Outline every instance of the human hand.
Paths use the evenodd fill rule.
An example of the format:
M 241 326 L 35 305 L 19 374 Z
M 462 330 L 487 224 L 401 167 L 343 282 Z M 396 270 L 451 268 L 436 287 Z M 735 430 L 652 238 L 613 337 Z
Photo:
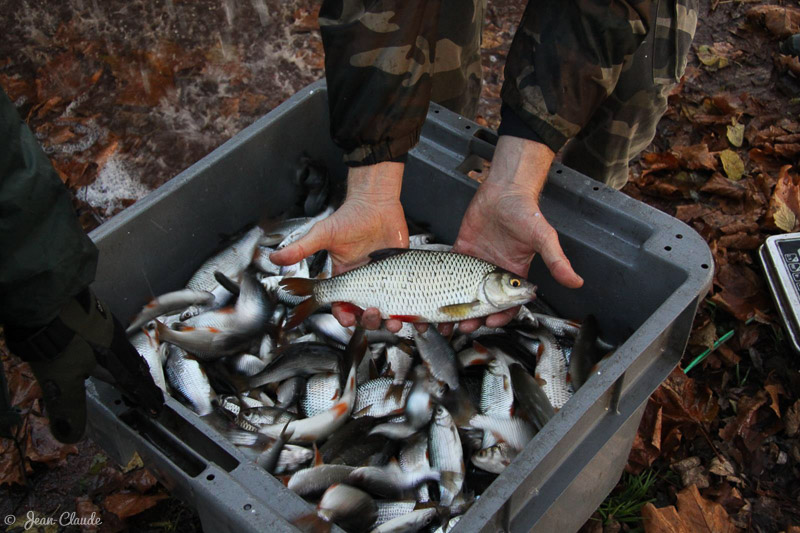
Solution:
M 538 207 L 538 199 L 554 154 L 544 145 L 519 138 L 503 136 L 499 141 L 489 176 L 477 191 L 465 214 L 453 250 L 484 259 L 521 276 L 526 276 L 534 255 L 539 253 L 556 281 L 570 288 L 579 288 L 584 280 L 575 272 L 560 246 L 556 231 L 545 219 Z M 516 315 L 518 307 L 485 317 L 485 324 L 490 327 L 504 326 Z M 472 332 L 482 324 L 481 318 L 460 322 L 459 329 L 463 332 Z M 448 333 L 452 326 L 444 325 L 442 333 Z
M 56 439 L 65 443 L 76 443 L 83 436 L 86 420 L 85 379 L 91 375 L 117 385 L 128 403 L 139 405 L 152 415 L 158 414 L 164 403 L 163 393 L 153 381 L 147 364 L 127 339 L 124 328 L 104 303 L 99 300 L 89 288 L 67 302 L 56 319 L 45 327 L 32 329 L 7 326 L 5 332 L 9 350 L 30 364 L 34 374 L 43 391 L 43 398 L 50 423 L 50 431 Z
M 277 265 L 291 265 L 323 249 L 327 250 L 332 258 L 334 275 L 350 270 L 367 262 L 369 254 L 376 250 L 387 248 L 408 248 L 408 230 L 403 209 L 399 200 L 404 164 L 388 162 L 364 167 L 351 168 L 348 174 L 348 187 L 346 199 L 339 209 L 329 217 L 315 224 L 304 237 L 284 248 L 271 254 L 270 260 Z M 345 328 L 354 325 L 357 320 L 357 311 L 346 305 L 333 304 L 332 313 Z M 368 308 L 361 313 L 360 324 L 368 329 L 378 329 L 381 325 L 380 312 L 375 308 Z M 398 320 L 390 320 L 385 323 L 388 330 L 396 332 L 403 326 Z

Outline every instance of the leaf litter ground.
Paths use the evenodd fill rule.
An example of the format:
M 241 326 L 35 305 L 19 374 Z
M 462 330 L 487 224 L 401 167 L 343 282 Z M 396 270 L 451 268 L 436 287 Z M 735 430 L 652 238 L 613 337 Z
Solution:
M 708 241 L 715 258 L 714 288 L 701 305 L 681 368 L 713 347 L 712 353 L 686 375 L 678 368 L 648 401 L 624 478 L 613 494 L 584 527 L 587 531 L 644 529 L 648 531 L 779 531 L 800 523 L 800 399 L 800 363 L 787 346 L 754 254 L 767 235 L 800 229 L 800 183 L 796 164 L 800 155 L 800 61 L 778 53 L 778 41 L 800 30 L 800 10 L 775 3 L 718 0 L 701 2 L 698 30 L 684 80 L 674 91 L 655 140 L 635 165 L 625 192 L 688 223 Z M 309 0 L 196 1 L 46 0 L 0 16 L 6 35 L 0 46 L 0 82 L 39 139 L 65 183 L 75 192 L 75 205 L 88 231 L 187 167 L 323 73 L 323 56 L 316 19 L 318 4 Z M 34 509 L 44 517 L 68 511 L 102 517 L 101 530 L 199 530 L 197 515 L 174 498 L 135 462 L 126 469 L 113 464 L 88 440 L 66 447 L 49 438 L 38 388 L 28 370 L 0 346 L 14 397 L 25 419 L 18 441 L 0 440 L 0 484 L 9 497 L 0 499 L 1 515 Z M 525 2 L 489 0 L 483 36 L 484 83 L 477 122 L 492 128 L 498 127 L 502 68 Z M 481 181 L 485 167 L 471 174 Z

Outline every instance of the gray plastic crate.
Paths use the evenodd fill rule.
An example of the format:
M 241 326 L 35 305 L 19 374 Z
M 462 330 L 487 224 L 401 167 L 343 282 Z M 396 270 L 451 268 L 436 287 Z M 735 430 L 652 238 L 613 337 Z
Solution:
M 456 531 L 566 531 L 578 529 L 619 481 L 648 397 L 677 364 L 684 350 L 698 302 L 711 286 L 712 257 L 706 243 L 685 224 L 556 163 L 543 194 L 542 211 L 558 231 L 566 253 L 586 282 L 581 290 L 569 290 L 555 284 L 538 258 L 530 272 L 545 298 L 564 316 L 580 318 L 591 312 L 598 318 L 605 339 L 622 345 L 483 494 L 458 524 Z M 339 151 L 330 140 L 325 86 L 320 81 L 303 90 L 181 174 L 91 233 L 101 252 L 95 288 L 123 320 L 134 315 L 151 296 L 182 287 L 190 275 L 223 240 L 266 214 L 278 215 L 298 199 L 293 177 L 302 153 L 325 162 L 338 178 L 346 176 Z M 291 520 L 312 511 L 312 506 L 246 459 L 215 430 L 171 397 L 164 413 L 157 421 L 124 406 L 114 388 L 95 382 L 90 387 L 90 436 L 120 463 L 127 463 L 135 450 L 169 490 L 197 509 L 206 532 L 292 531 Z M 496 134 L 433 104 L 419 144 L 410 154 L 401 197 L 409 219 L 427 224 L 442 242 L 453 242 L 462 216 L 477 186 L 464 174 L 492 156 Z

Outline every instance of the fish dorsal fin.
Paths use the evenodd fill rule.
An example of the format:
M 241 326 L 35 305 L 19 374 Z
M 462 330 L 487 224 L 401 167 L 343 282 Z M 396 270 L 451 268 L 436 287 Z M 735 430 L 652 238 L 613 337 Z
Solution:
M 476 300 L 471 302 L 466 303 L 454 304 L 440 307 L 439 311 L 455 319 L 463 318 L 467 316 L 471 310 L 480 304 L 480 301 Z
M 377 367 L 373 359 L 369 359 L 368 364 L 369 380 L 373 380 L 378 378 L 379 377 L 379 373 L 377 369 Z
M 410 250 L 406 248 L 386 248 L 384 249 L 376 250 L 369 254 L 371 262 L 379 261 L 399 254 L 405 253 Z
M 315 441 L 313 444 L 314 459 L 313 466 L 320 466 L 325 464 L 323 460 L 323 458 L 317 446 Z

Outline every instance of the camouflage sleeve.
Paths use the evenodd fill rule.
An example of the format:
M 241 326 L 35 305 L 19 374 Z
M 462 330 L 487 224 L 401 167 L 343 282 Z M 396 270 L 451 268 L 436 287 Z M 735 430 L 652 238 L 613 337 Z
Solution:
M 503 102 L 555 153 L 587 123 L 595 111 L 614 89 L 626 59 L 632 55 L 644 39 L 653 20 L 653 2 L 649 0 L 610 1 L 578 0 L 555 2 L 548 0 L 530 0 L 511 46 L 505 68 L 505 80 L 502 90 Z
M 331 136 L 345 152 L 344 161 L 351 166 L 367 165 L 395 159 L 406 154 L 417 142 L 427 112 L 431 91 L 432 59 L 436 38 L 440 1 L 410 0 L 325 0 L 320 11 L 319 20 L 325 53 L 325 67 L 330 106 Z

